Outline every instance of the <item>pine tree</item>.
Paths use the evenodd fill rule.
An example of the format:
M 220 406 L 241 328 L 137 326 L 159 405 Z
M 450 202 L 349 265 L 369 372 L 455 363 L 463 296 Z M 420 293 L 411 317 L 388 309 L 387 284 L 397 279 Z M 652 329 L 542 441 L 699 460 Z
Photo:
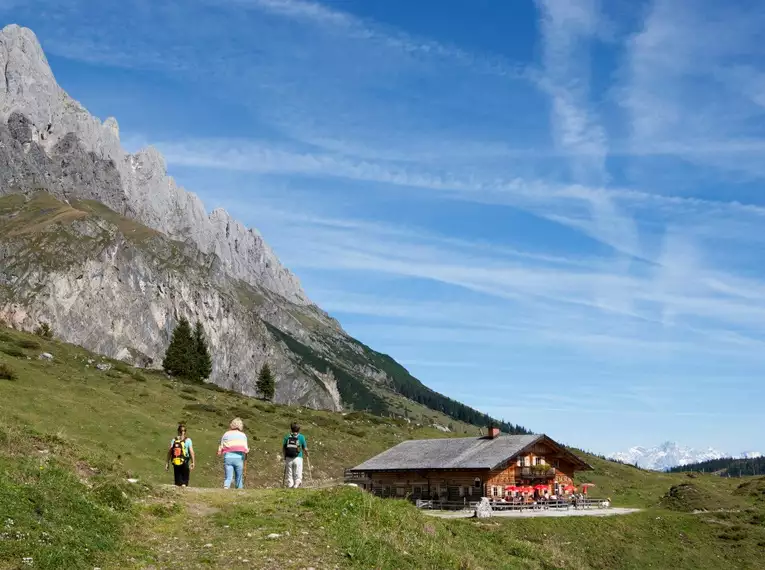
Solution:
M 262 398 L 269 401 L 273 399 L 275 391 L 275 380 L 268 363 L 264 363 L 259 373 L 256 387 Z
M 194 339 L 195 369 L 194 380 L 205 380 L 209 378 L 212 372 L 212 362 L 210 353 L 205 339 L 204 330 L 200 321 L 197 321 L 194 332 Z
M 196 362 L 194 342 L 190 325 L 186 317 L 181 319 L 173 332 L 170 344 L 166 352 L 163 362 L 163 368 L 168 374 L 189 379 L 195 379 Z

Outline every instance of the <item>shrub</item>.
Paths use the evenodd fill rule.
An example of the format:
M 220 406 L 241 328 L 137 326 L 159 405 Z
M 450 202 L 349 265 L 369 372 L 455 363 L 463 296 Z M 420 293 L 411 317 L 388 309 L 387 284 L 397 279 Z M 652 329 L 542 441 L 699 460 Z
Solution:
M 2 332 L 0 332 L 0 342 L 12 342 L 13 338 L 9 334 Z M 0 325 L 1 327 L 1 322 Z
M 189 387 L 183 387 L 185 388 L 181 388 L 181 392 L 189 394 L 197 394 L 197 390 L 193 388 Z
M 135 380 L 143 383 L 147 382 L 147 378 L 141 373 L 138 371 L 134 371 L 131 373 L 131 377 Z
M 217 414 L 219 412 L 218 408 L 212 405 L 203 403 L 195 403 L 184 406 L 184 410 L 192 412 L 198 412 L 200 411 Z
M 40 343 L 34 340 L 28 339 L 22 339 L 17 341 L 17 345 L 23 349 L 36 350 L 40 349 L 41 347 Z
M 340 421 L 333 417 L 327 416 L 321 416 L 317 415 L 313 417 L 309 420 L 317 426 L 327 427 L 331 428 L 335 428 L 340 425 Z
M 130 366 L 126 363 L 119 361 L 115 363 L 114 362 L 113 369 L 125 374 L 129 375 L 132 374 L 133 370 L 131 366 Z
M 239 417 L 244 420 L 253 419 L 256 417 L 251 410 L 243 407 L 232 407 L 229 414 L 233 417 Z
M 131 505 L 131 501 L 129 497 L 120 486 L 114 483 L 105 483 L 93 489 L 94 494 L 97 501 L 103 505 L 118 511 L 125 511 L 129 509 Z
M 8 364 L 4 363 L 0 363 L 0 379 L 14 381 L 17 379 L 17 375 L 15 371 Z
M 158 518 L 168 518 L 174 515 L 178 514 L 182 512 L 182 507 L 177 503 L 171 503 L 170 505 L 160 504 L 153 504 L 147 509 L 150 514 Z
M 16 358 L 25 358 L 26 354 L 23 351 L 16 347 L 0 347 L 0 352 L 2 352 L 9 356 Z
M 196 401 L 196 398 L 192 395 L 186 393 L 183 393 L 179 394 L 182 399 L 190 401 Z
M 53 331 L 48 323 L 43 322 L 35 329 L 34 334 L 43 338 L 49 339 L 53 339 Z

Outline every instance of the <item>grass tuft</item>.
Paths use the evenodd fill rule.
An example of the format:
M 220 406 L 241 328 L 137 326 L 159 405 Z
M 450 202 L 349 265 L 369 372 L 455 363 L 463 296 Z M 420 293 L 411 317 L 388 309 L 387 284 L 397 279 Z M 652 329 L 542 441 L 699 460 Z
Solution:
M 0 363 L 0 379 L 5 380 L 13 381 L 17 380 L 17 374 L 13 368 L 9 365 L 5 363 Z
M 17 341 L 17 345 L 21 348 L 29 350 L 38 350 L 41 348 L 41 344 L 38 341 L 30 339 L 21 339 Z
M 141 372 L 137 371 L 132 371 L 131 376 L 135 381 L 143 383 L 147 382 L 147 378 Z
M 20 349 L 14 346 L 0 346 L 0 351 L 9 356 L 16 358 L 26 358 L 26 353 Z

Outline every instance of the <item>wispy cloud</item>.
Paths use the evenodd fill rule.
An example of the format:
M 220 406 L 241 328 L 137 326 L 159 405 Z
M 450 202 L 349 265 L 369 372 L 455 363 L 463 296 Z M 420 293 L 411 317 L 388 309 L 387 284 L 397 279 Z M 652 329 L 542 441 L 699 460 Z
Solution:
M 765 13 L 757 3 L 746 2 L 734 7 L 729 3 L 711 0 L 692 5 L 664 0 L 654 0 L 640 29 L 628 42 L 627 79 L 621 91 L 621 100 L 630 117 L 633 151 L 653 153 L 657 149 L 700 165 L 731 172 L 737 171 L 760 177 L 765 174 L 760 158 L 762 139 L 752 137 L 751 122 L 763 119 L 762 90 L 764 73 L 751 63 L 765 55 L 760 37 L 765 18 Z
M 661 255 L 640 271 L 627 273 L 596 258 L 571 259 L 566 257 L 533 253 L 506 246 L 488 247 L 485 243 L 442 236 L 432 232 L 361 220 L 329 218 L 319 215 L 297 215 L 271 205 L 230 203 L 230 208 L 249 218 L 248 211 L 256 213 L 267 238 L 272 227 L 279 227 L 273 243 L 291 266 L 300 271 L 345 275 L 347 280 L 358 274 L 374 278 L 384 276 L 435 282 L 480 296 L 463 305 L 441 300 L 412 299 L 408 303 L 394 297 L 355 295 L 339 290 L 314 290 L 316 297 L 328 311 L 410 323 L 408 327 L 426 323 L 439 326 L 470 327 L 478 322 L 493 335 L 515 335 L 515 342 L 534 337 L 541 343 L 567 343 L 612 356 L 612 351 L 602 352 L 609 346 L 640 352 L 648 349 L 692 352 L 696 350 L 738 353 L 761 349 L 764 340 L 758 325 L 765 317 L 765 287 L 758 280 L 748 280 L 711 268 L 681 234 L 667 236 Z M 619 291 L 615 299 L 609 296 L 610 291 Z
M 348 13 L 333 9 L 324 4 L 303 0 L 235 0 L 224 3 L 266 11 L 290 18 L 307 21 L 325 28 L 330 28 L 358 40 L 381 44 L 388 48 L 413 56 L 445 58 L 452 64 L 466 66 L 475 71 L 509 77 L 524 78 L 528 76 L 528 71 L 521 66 L 514 66 L 496 55 L 490 54 L 477 54 L 463 50 L 454 45 L 450 45 L 427 38 L 418 38 L 404 32 L 353 16 Z M 204 0 L 220 6 L 220 0 Z

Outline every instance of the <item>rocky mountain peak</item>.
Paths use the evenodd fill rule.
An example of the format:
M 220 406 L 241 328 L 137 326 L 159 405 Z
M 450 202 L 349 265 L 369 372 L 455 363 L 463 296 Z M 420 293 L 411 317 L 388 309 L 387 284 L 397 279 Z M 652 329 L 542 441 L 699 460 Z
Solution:
M 9 24 L 0 33 L 0 68 L 5 70 L 0 85 L 0 120 L 6 122 L 13 115 L 19 127 L 29 131 L 29 139 L 48 153 L 63 140 L 71 147 L 73 140 L 100 159 L 112 163 L 120 179 L 108 185 L 96 184 L 85 198 L 98 200 L 118 212 L 178 240 L 192 242 L 202 253 L 218 255 L 225 271 L 233 277 L 254 285 L 261 286 L 298 305 L 311 305 L 297 278 L 283 266 L 259 234 L 250 231 L 227 214 L 208 216 L 203 204 L 197 196 L 178 186 L 167 174 L 166 160 L 156 148 L 148 147 L 131 156 L 122 149 L 119 137 L 119 127 L 115 118 L 109 118 L 102 123 L 58 86 L 41 46 L 32 30 Z

